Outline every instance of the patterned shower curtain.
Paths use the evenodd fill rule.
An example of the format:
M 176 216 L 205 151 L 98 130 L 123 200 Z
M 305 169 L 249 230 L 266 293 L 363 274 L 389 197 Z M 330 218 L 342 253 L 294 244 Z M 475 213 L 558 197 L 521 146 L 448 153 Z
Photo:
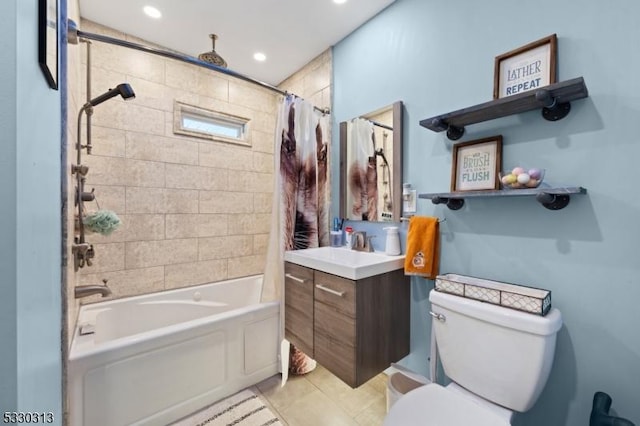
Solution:
M 378 221 L 378 190 L 377 157 L 375 153 L 375 141 L 372 121 L 360 118 L 356 118 L 348 122 L 347 127 L 348 140 L 347 149 L 347 172 L 348 190 L 346 194 L 347 217 L 352 220 Z
M 299 98 L 288 96 L 282 102 L 279 108 L 276 130 L 275 161 L 276 170 L 271 231 L 265 273 L 265 289 L 263 293 L 263 300 L 281 300 L 281 320 L 280 332 L 284 343 L 281 348 L 283 380 L 286 380 L 286 372 L 290 369 L 294 373 L 304 373 L 313 369 L 315 363 L 295 348 L 289 347 L 284 340 L 284 263 L 283 254 L 285 250 L 295 250 L 329 245 L 329 217 L 330 203 L 328 118 L 315 110 L 312 104 Z M 286 366 L 290 357 L 293 361 L 290 368 Z

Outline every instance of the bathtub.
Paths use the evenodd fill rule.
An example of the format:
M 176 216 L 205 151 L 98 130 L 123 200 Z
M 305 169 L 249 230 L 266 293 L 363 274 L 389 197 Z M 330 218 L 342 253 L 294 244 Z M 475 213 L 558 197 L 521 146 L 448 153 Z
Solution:
M 92 304 L 81 307 L 69 354 L 68 372 L 69 416 L 71 426 L 166 425 L 236 392 L 278 373 L 279 331 L 279 302 L 260 303 L 262 279 L 260 275 L 221 282 Z

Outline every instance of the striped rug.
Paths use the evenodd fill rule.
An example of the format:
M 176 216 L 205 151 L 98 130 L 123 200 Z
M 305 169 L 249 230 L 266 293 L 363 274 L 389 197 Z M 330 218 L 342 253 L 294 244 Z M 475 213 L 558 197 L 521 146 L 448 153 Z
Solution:
M 208 407 L 198 412 L 191 416 L 171 425 L 173 426 L 264 426 L 284 426 L 281 422 L 256 394 L 250 390 L 245 390 L 226 399 Z

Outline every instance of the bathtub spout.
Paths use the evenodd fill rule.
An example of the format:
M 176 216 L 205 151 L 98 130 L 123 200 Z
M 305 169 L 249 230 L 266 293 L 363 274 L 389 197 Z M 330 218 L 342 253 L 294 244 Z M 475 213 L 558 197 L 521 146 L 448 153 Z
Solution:
M 79 286 L 75 287 L 74 291 L 75 299 L 90 296 L 95 294 L 99 294 L 103 297 L 109 296 L 112 293 L 110 289 L 106 284 L 108 280 L 103 280 L 104 285 L 91 285 Z

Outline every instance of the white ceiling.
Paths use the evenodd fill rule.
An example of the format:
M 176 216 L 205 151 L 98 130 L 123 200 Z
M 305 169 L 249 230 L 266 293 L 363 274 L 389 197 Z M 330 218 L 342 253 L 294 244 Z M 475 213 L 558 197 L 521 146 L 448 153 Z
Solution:
M 342 39 L 395 0 L 348 0 L 343 4 L 336 4 L 330 0 L 99 0 L 79 0 L 81 17 L 194 57 L 212 48 L 209 34 L 217 33 L 216 52 L 227 61 L 229 69 L 272 85 L 277 85 L 322 52 Z M 156 20 L 148 17 L 142 12 L 145 5 L 154 6 L 162 12 L 162 17 Z M 253 59 L 253 54 L 259 51 L 267 56 L 266 61 L 260 63 Z

